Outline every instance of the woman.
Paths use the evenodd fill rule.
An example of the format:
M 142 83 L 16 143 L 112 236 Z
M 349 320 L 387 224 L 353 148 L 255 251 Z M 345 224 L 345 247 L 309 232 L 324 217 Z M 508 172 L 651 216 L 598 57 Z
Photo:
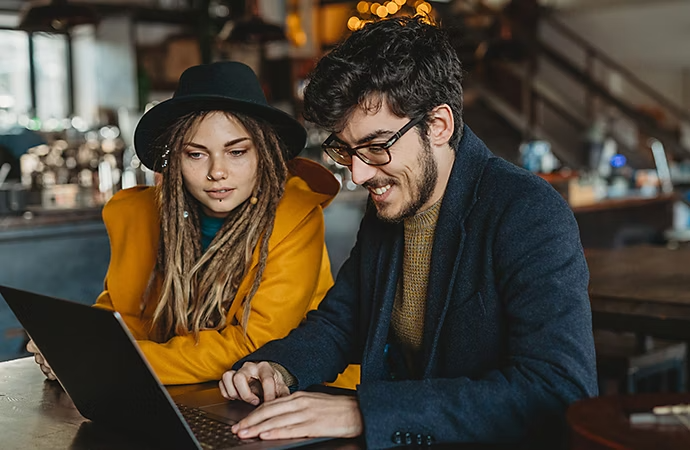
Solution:
M 156 187 L 137 187 L 118 192 L 104 208 L 103 215 L 111 243 L 111 259 L 104 290 L 94 306 L 119 311 L 151 366 L 164 384 L 187 384 L 219 379 L 236 361 L 271 340 L 282 337 L 299 324 L 309 310 L 314 309 L 333 282 L 325 246 L 322 208 L 332 200 L 339 187 L 332 175 L 316 163 L 294 157 L 302 150 L 306 134 L 302 126 L 288 115 L 267 105 L 256 76 L 247 66 L 236 62 L 223 62 L 192 67 L 183 73 L 174 97 L 154 107 L 140 119 L 133 141 L 142 164 L 162 174 L 162 182 Z M 359 378 L 358 369 L 349 369 L 334 385 L 353 388 Z M 35 356 L 48 376 L 53 375 L 39 353 Z

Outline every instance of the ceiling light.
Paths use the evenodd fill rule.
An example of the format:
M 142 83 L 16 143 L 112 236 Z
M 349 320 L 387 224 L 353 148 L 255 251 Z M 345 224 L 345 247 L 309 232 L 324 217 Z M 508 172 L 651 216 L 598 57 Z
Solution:
M 92 8 L 86 5 L 68 3 L 67 0 L 53 0 L 48 3 L 43 3 L 31 2 L 23 12 L 18 28 L 22 30 L 36 32 L 67 33 L 73 26 L 88 24 L 97 24 L 99 21 L 99 17 Z

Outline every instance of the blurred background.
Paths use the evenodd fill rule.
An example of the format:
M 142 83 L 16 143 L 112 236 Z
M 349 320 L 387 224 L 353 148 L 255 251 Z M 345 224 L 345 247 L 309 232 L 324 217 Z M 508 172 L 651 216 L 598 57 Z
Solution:
M 639 304 L 599 304 L 597 299 L 635 300 L 645 288 L 652 292 L 640 300 L 690 306 L 690 275 L 684 249 L 690 237 L 690 2 L 683 0 L 393 0 L 366 1 L 316 0 L 70 0 L 34 1 L 0 0 L 0 283 L 87 303 L 100 293 L 109 258 L 108 240 L 100 215 L 102 205 L 118 190 L 155 181 L 152 173 L 141 166 L 132 147 L 133 128 L 146 109 L 171 96 L 181 73 L 190 66 L 225 59 L 244 61 L 258 73 L 269 102 L 301 119 L 304 79 L 319 58 L 352 31 L 377 18 L 425 14 L 449 28 L 465 70 L 465 120 L 495 154 L 542 176 L 558 190 L 572 207 L 590 263 L 595 321 L 603 391 L 632 391 L 648 382 L 631 376 L 651 369 L 653 389 L 685 390 L 687 361 L 685 344 L 690 338 L 690 311 L 641 313 Z M 352 183 L 348 171 L 325 158 L 318 147 L 328 134 L 306 122 L 309 143 L 303 155 L 329 167 L 341 182 L 342 192 L 326 211 L 327 241 L 335 273 L 349 253 L 368 195 Z M 0 301 L 0 361 L 21 356 L 26 336 L 4 303 Z M 635 359 L 661 350 L 665 351 L 657 366 Z M 674 334 L 661 331 L 673 318 Z M 638 253 L 621 253 L 631 247 Z

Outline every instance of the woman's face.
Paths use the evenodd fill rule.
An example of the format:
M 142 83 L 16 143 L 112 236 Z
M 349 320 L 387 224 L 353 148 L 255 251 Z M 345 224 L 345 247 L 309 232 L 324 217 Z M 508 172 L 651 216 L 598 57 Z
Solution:
M 223 218 L 245 201 L 252 196 L 256 182 L 258 159 L 257 151 L 248 132 L 238 120 L 221 112 L 213 112 L 203 118 L 192 135 L 184 142 L 181 157 L 181 169 L 185 188 L 199 202 L 204 213 L 209 217 Z

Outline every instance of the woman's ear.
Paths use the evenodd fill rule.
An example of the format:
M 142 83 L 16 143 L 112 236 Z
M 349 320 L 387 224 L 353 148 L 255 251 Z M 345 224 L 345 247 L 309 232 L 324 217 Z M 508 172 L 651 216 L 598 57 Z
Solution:
M 443 146 L 448 144 L 454 132 L 454 119 L 452 111 L 449 105 L 443 104 L 438 106 L 431 111 L 431 120 L 429 124 L 429 141 L 432 146 Z

